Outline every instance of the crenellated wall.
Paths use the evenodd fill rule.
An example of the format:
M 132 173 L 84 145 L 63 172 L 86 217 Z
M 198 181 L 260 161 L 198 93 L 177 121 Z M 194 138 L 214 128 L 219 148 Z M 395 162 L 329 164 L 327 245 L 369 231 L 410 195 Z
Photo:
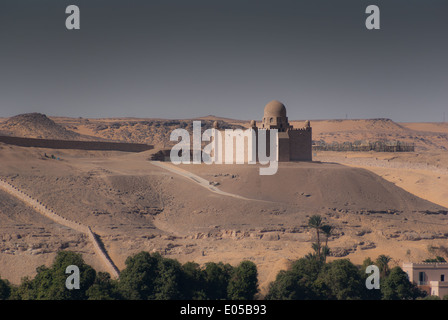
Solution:
M 306 128 L 301 128 L 289 130 L 288 131 L 290 145 L 289 149 L 290 157 L 290 161 L 312 161 L 312 127 L 304 127 Z

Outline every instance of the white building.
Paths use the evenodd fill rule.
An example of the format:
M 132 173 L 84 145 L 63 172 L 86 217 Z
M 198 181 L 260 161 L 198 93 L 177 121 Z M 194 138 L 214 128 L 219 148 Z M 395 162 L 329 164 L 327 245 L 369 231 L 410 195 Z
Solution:
M 448 263 L 442 263 L 438 262 L 432 263 L 403 263 L 403 270 L 408 274 L 409 280 L 417 285 L 420 289 L 425 290 L 428 294 L 438 296 L 441 298 L 446 295 L 448 295 Z

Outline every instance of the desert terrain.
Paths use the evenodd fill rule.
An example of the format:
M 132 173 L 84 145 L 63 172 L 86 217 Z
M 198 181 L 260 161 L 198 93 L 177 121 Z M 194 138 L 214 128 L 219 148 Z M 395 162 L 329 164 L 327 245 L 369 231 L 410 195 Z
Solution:
M 306 225 L 309 216 L 318 214 L 336 228 L 329 242 L 333 260 L 343 256 L 360 265 L 365 258 L 385 254 L 393 257 L 392 264 L 399 265 L 405 261 L 419 262 L 436 254 L 448 258 L 445 248 L 448 237 L 448 123 L 396 123 L 388 119 L 350 120 L 311 120 L 314 141 L 398 140 L 415 143 L 415 151 L 399 153 L 369 152 L 313 152 L 313 162 L 280 163 L 277 175 L 261 177 L 258 172 L 259 165 L 173 165 L 167 162 L 160 163 L 151 161 L 151 154 L 170 146 L 169 134 L 173 128 L 192 129 L 192 119 L 175 120 L 157 119 L 93 119 L 48 117 L 37 113 L 0 119 L 0 134 L 22 137 L 119 141 L 153 144 L 156 149 L 139 153 L 29 148 L 0 144 L 0 177 L 42 202 L 62 217 L 90 226 L 100 238 L 110 257 L 118 268 L 122 269 L 128 256 L 143 250 L 151 252 L 156 251 L 182 262 L 193 261 L 200 263 L 220 261 L 236 264 L 243 260 L 254 261 L 258 268 L 261 293 L 265 293 L 269 282 L 292 261 L 310 252 L 314 234 Z M 71 250 L 82 253 L 85 261 L 101 272 L 107 270 L 85 235 L 44 217 L 5 190 L 0 189 L 0 276 L 18 284 L 23 276 L 34 276 L 36 267 L 50 263 L 58 250 Z M 201 119 L 206 129 L 218 120 L 221 128 L 245 128 L 249 122 L 208 116 Z M 301 127 L 304 121 L 290 121 L 293 126 Z M 44 155 L 55 155 L 55 160 Z

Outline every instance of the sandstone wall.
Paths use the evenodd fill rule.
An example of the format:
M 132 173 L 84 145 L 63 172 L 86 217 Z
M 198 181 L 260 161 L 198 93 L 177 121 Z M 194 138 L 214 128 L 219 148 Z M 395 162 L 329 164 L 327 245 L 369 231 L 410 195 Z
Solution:
M 107 151 L 141 152 L 153 149 L 153 145 L 131 143 L 113 142 L 89 141 L 61 140 L 27 138 L 7 136 L 0 136 L 0 142 L 13 145 L 25 147 L 37 147 L 41 148 L 64 149 L 96 150 Z
M 288 131 L 289 136 L 290 140 L 290 161 L 312 161 L 312 133 L 311 126 L 307 128 L 299 129 L 293 129 Z

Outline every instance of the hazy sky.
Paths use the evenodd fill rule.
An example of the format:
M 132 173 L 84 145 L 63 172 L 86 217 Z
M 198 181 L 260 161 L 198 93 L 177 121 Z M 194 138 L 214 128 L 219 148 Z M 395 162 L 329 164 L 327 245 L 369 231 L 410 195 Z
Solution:
M 27 112 L 41 112 L 51 116 L 114 117 L 123 116 L 138 117 L 186 118 L 210 115 L 244 119 L 261 119 L 265 103 L 276 98 L 286 105 L 289 119 L 311 119 L 352 118 L 390 118 L 396 121 L 442 121 L 444 111 L 448 115 L 448 0 L 389 0 L 385 1 L 341 0 L 156 0 L 93 0 L 83 1 L 69 0 L 0 0 L 0 117 L 6 117 Z M 65 27 L 65 8 L 71 4 L 78 5 L 81 12 L 81 29 L 69 31 Z M 366 6 L 376 4 L 381 10 L 381 29 L 369 31 L 365 28 Z

